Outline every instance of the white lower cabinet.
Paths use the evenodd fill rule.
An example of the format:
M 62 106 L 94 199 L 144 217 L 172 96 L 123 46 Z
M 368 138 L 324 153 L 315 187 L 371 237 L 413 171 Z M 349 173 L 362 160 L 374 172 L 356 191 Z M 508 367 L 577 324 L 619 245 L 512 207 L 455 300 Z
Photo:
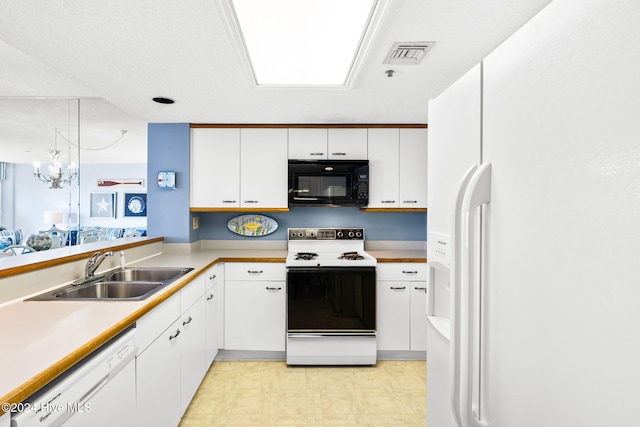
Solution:
M 205 278 L 203 274 L 195 279 L 178 293 L 144 316 L 137 323 L 137 335 L 138 353 L 136 360 L 137 425 L 176 426 L 194 394 L 206 372 L 205 345 Z
M 206 326 L 205 347 L 205 356 L 207 369 L 212 364 L 217 354 L 220 347 L 219 338 L 219 321 L 220 309 L 219 311 L 220 297 L 219 290 L 222 286 L 220 285 L 222 264 L 216 264 L 206 272 L 205 307 Z
M 410 282 L 411 291 L 411 305 L 410 310 L 411 314 L 410 329 L 410 351 L 426 351 L 427 319 L 426 309 L 427 307 L 427 281 L 422 282 Z
M 285 316 L 286 310 L 286 271 L 284 263 L 226 263 L 225 267 L 224 312 L 225 349 L 232 350 L 273 351 L 285 351 L 286 322 Z
M 180 406 L 180 361 L 181 353 L 178 339 L 181 332 L 179 321 L 176 321 L 136 358 L 137 405 L 138 425 L 169 426 L 177 426 L 181 417 Z
M 184 335 L 180 337 L 180 372 L 181 376 L 180 391 L 180 412 L 181 416 L 185 412 L 207 371 L 205 346 L 206 342 L 206 327 L 205 300 L 202 295 L 181 317 L 180 325 Z
M 378 350 L 407 351 L 426 351 L 426 279 L 427 275 L 426 264 L 420 263 L 386 263 L 377 265 L 377 334 Z
M 0 427 L 10 427 L 10 413 L 5 413 L 2 415 L 0 415 Z

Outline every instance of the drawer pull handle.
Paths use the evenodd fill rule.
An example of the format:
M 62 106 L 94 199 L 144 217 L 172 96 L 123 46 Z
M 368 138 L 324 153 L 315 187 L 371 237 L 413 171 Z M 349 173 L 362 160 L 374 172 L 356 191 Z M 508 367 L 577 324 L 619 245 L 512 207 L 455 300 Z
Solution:
M 402 290 L 406 289 L 406 286 L 400 287 L 393 287 L 393 286 L 389 288 L 392 290 Z
M 414 288 L 415 290 L 424 291 L 425 294 L 427 292 L 427 288 L 425 287 L 416 287 Z
M 403 200 L 403 203 L 417 203 L 417 200 Z
M 418 271 L 409 271 L 403 270 L 402 273 L 407 274 L 418 274 Z
M 215 297 L 213 296 L 215 295 L 211 294 L 205 299 L 208 301 L 209 301 Z
M 384 200 L 382 201 L 380 202 L 382 203 L 395 203 L 395 200 Z
M 236 201 L 234 200 L 222 200 L 222 203 L 236 203 Z
M 180 335 L 181 331 L 178 329 L 177 329 L 174 335 L 170 335 L 169 338 L 170 341 L 176 338 Z
M 193 317 L 189 316 L 188 320 L 187 320 L 183 322 L 183 326 L 185 326 L 190 323 L 191 323 L 193 319 L 191 318 Z
M 212 276 L 210 276 L 209 280 L 212 280 L 216 278 L 217 277 L 214 273 Z
M 346 156 L 346 153 L 344 152 L 333 152 L 332 155 L 337 156 Z
M 313 152 L 309 154 L 312 156 L 321 156 L 325 154 L 322 152 Z
M 276 290 L 278 291 L 282 289 L 281 287 L 266 287 L 266 290 Z
M 247 272 L 250 274 L 262 274 L 263 272 L 263 270 L 248 270 Z
M 247 203 L 254 204 L 259 203 L 259 201 L 255 200 L 244 200 L 243 203 Z

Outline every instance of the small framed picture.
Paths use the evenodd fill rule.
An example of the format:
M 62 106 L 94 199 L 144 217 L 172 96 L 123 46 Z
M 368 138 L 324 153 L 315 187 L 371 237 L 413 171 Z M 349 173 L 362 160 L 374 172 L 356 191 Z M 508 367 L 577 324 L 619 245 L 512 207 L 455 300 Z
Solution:
M 90 213 L 91 218 L 116 218 L 116 192 L 92 192 L 90 195 L 91 200 Z
M 125 197 L 124 214 L 125 217 L 147 217 L 146 193 L 125 193 Z

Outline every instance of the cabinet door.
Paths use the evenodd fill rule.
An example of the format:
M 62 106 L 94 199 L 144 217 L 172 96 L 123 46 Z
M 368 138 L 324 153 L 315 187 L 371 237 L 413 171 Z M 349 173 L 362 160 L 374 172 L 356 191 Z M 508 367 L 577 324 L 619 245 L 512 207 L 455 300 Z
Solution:
M 320 129 L 312 128 L 291 128 L 288 132 L 288 158 L 306 160 L 327 159 L 327 128 Z
M 240 184 L 239 180 L 240 174 L 240 129 L 219 129 L 197 128 L 191 130 L 191 139 L 190 168 L 191 172 L 190 193 L 191 207 L 240 207 Z
M 162 426 L 175 427 L 179 422 L 181 416 L 180 405 L 180 342 L 182 332 L 179 320 L 174 323 L 163 333 L 142 353 L 136 358 L 137 424 L 143 426 Z
M 251 129 L 241 129 L 241 159 L 240 190 L 241 198 L 240 207 L 247 208 L 286 208 L 288 204 L 287 194 L 288 188 L 287 129 Z
M 205 320 L 205 300 L 201 296 L 181 317 L 180 324 L 183 334 L 180 341 L 180 352 L 181 356 L 180 365 L 181 380 L 180 385 L 180 416 L 184 413 L 200 384 L 206 372 L 205 351 L 205 333 L 206 329 Z
M 399 156 L 400 149 L 399 142 L 399 129 L 395 128 L 377 128 L 368 130 L 368 153 L 370 178 L 369 187 L 369 202 L 368 207 L 381 208 L 397 208 L 399 205 L 399 175 L 400 171 Z
M 400 282 L 378 281 L 377 286 L 378 303 L 377 306 L 377 338 L 378 350 L 409 350 L 410 346 L 410 291 L 408 282 Z
M 232 350 L 248 350 L 285 351 L 285 345 L 286 323 L 285 319 L 286 303 L 286 286 L 284 281 L 225 281 L 225 348 Z
M 418 128 L 400 129 L 400 207 L 413 208 L 427 208 L 427 130 Z
M 415 351 L 426 351 L 427 317 L 426 313 L 427 297 L 427 282 L 410 282 L 411 292 L 411 329 L 410 350 Z
M 218 304 L 219 300 L 217 283 L 207 288 L 205 295 L 205 304 L 206 330 L 205 345 L 206 364 L 207 369 L 213 362 L 218 352 Z
M 328 128 L 328 159 L 341 160 L 339 159 L 360 160 L 367 160 L 367 128 Z

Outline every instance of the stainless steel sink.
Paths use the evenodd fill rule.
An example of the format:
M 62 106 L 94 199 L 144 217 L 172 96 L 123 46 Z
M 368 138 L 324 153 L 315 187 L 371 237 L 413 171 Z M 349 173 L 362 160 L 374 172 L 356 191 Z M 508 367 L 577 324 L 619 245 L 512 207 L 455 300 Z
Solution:
M 162 282 L 117 281 L 110 281 L 106 282 L 99 282 L 81 286 L 68 287 L 53 293 L 52 297 L 56 299 L 76 299 L 93 300 L 97 299 L 104 300 L 108 300 L 115 299 L 122 300 L 126 299 L 131 300 L 142 299 L 164 286 Z
M 104 279 L 106 281 L 137 281 L 160 282 L 164 282 L 171 281 L 193 270 L 189 268 L 138 267 L 133 268 L 127 268 L 123 270 L 118 270 L 107 274 Z
M 122 270 L 117 270 L 95 278 L 93 281 L 84 282 L 80 285 L 68 285 L 36 296 L 26 301 L 122 301 L 143 300 L 194 269 L 191 268 L 136 267 Z

